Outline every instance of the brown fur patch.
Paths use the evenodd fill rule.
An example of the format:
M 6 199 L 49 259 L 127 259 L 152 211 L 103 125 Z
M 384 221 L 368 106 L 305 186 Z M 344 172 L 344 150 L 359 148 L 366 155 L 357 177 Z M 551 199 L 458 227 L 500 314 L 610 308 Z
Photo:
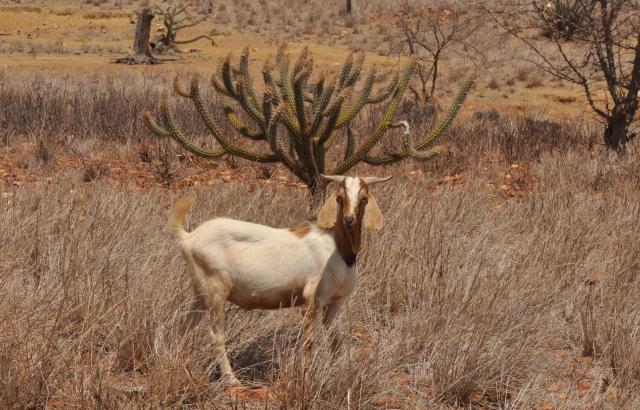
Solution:
M 289 229 L 293 234 L 299 238 L 303 238 L 304 237 L 310 232 L 311 228 L 310 224 L 306 224 L 304 225 Z

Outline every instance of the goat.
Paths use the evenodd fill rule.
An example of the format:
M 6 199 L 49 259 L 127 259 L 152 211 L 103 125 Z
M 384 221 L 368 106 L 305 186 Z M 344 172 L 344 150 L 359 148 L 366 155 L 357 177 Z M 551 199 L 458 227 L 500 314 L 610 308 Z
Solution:
M 183 330 L 187 330 L 200 321 L 204 313 L 215 314 L 215 320 L 211 319 L 209 331 L 215 356 L 219 359 L 219 368 L 224 379 L 231 385 L 239 384 L 226 355 L 224 329 L 226 300 L 245 309 L 273 309 L 305 305 L 304 337 L 306 341 L 320 311 L 323 324 L 327 326 L 335 319 L 346 297 L 354 290 L 357 274 L 356 259 L 360 248 L 362 227 L 378 230 L 383 227 L 383 217 L 375 199 L 368 189 L 373 184 L 385 181 L 391 178 L 366 177 L 322 176 L 328 180 L 340 184 L 321 208 L 315 223 L 309 223 L 297 229 L 282 229 L 225 218 L 216 218 L 203 223 L 190 233 L 183 228 L 183 220 L 194 199 L 186 196 L 178 201 L 169 221 L 169 227 L 180 238 L 182 252 L 192 269 L 192 283 L 195 295 L 194 303 L 185 321 Z

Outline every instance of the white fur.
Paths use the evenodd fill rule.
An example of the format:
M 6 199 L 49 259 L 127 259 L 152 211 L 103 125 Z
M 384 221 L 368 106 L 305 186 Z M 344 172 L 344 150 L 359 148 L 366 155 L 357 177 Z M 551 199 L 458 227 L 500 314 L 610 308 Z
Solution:
M 224 218 L 217 218 L 204 223 L 191 233 L 186 233 L 182 242 L 182 248 L 184 253 L 194 259 L 207 275 L 227 275 L 233 284 L 227 300 L 241 307 L 271 309 L 288 304 L 290 300 L 282 299 L 283 291 L 299 289 L 305 300 L 311 302 L 315 297 L 316 304 L 323 306 L 333 301 L 341 301 L 354 289 L 356 273 L 356 265 L 348 267 L 338 252 L 333 237 L 333 232 L 322 230 L 312 225 L 308 234 L 301 238 L 286 229 L 277 229 L 262 225 Z M 320 292 L 316 293 L 316 288 L 322 276 L 326 281 L 335 282 L 330 286 L 323 286 Z M 334 284 L 343 284 L 344 288 Z
M 217 218 L 204 223 L 190 233 L 184 230 L 183 219 L 192 201 L 189 197 L 178 202 L 169 222 L 170 227 L 181 240 L 181 248 L 193 271 L 193 284 L 196 297 L 193 307 L 185 324 L 191 326 L 198 322 L 205 312 L 215 313 L 215 320 L 211 321 L 210 333 L 215 354 L 219 357 L 220 372 L 232 383 L 238 383 L 226 355 L 224 330 L 225 314 L 224 304 L 227 300 L 243 308 L 277 309 L 284 306 L 305 305 L 307 309 L 305 320 L 305 340 L 308 340 L 316 318 L 321 312 L 324 325 L 329 325 L 337 315 L 345 299 L 355 288 L 357 269 L 355 262 L 348 266 L 337 247 L 334 230 L 324 230 L 314 224 L 294 231 L 223 218 Z M 354 216 L 361 187 L 388 180 L 388 178 L 354 178 L 328 175 L 327 179 L 344 184 L 349 203 L 349 215 Z M 382 216 L 371 196 L 371 207 L 379 214 L 374 230 L 382 227 Z M 335 196 L 331 205 L 335 209 Z M 357 221 L 357 226 L 362 226 L 362 221 Z
M 355 209 L 359 202 L 358 196 L 361 188 L 360 178 L 355 178 L 347 177 L 344 181 L 346 192 L 347 197 L 348 195 L 349 203 L 348 201 L 349 206 L 347 214 L 343 215 L 346 217 L 348 216 L 355 217 Z
M 304 330 L 305 342 L 309 339 L 319 312 L 323 314 L 323 323 L 328 326 L 337 315 L 344 300 L 354 290 L 357 273 L 357 265 L 347 266 L 337 248 L 333 233 L 310 224 L 308 233 L 297 235 L 291 231 L 235 220 L 220 218 L 207 221 L 190 233 L 183 230 L 181 217 L 175 211 L 170 224 L 179 236 L 183 253 L 193 269 L 193 282 L 196 299 L 185 324 L 190 327 L 198 322 L 206 310 L 215 314 L 215 321 L 212 317 L 210 332 L 214 353 L 219 359 L 220 370 L 230 384 L 239 384 L 226 355 L 224 329 L 225 315 L 224 304 L 227 300 L 246 309 L 260 308 L 269 309 L 304 304 L 307 308 Z

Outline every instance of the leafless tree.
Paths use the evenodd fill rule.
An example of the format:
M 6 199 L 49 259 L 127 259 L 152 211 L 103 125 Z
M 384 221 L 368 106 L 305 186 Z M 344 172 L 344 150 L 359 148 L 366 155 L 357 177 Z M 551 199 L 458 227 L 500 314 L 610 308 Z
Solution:
M 155 14 L 148 8 L 144 8 L 139 11 L 137 19 L 134 42 L 131 53 L 126 57 L 117 59 L 116 63 L 133 64 L 156 64 L 157 60 L 152 55 L 149 46 L 149 41 L 151 29 L 151 24 Z
M 213 43 L 213 39 L 206 35 L 200 35 L 187 40 L 178 40 L 177 35 L 182 30 L 196 26 L 206 20 L 210 16 L 208 14 L 198 17 L 192 15 L 188 12 L 187 7 L 178 7 L 170 5 L 166 6 L 156 5 L 154 9 L 155 14 L 161 17 L 164 31 L 161 35 L 155 36 L 151 41 L 151 45 L 155 52 L 173 51 L 177 50 L 176 46 L 179 45 L 189 44 L 202 39 L 206 39 Z
M 556 78 L 575 84 L 581 87 L 593 111 L 605 126 L 604 140 L 607 147 L 617 150 L 623 150 L 628 142 L 637 135 L 637 114 L 640 86 L 640 0 L 572 0 L 581 4 L 576 10 L 582 10 L 586 13 L 581 16 L 564 15 L 556 11 L 560 1 L 519 0 L 502 3 L 500 9 L 489 10 L 494 19 L 503 29 L 520 40 L 533 52 L 533 58 L 525 58 Z M 557 24 L 563 20 L 575 19 L 582 22 L 580 26 L 571 27 L 570 41 L 566 35 L 566 24 Z
M 393 45 L 400 53 L 415 56 L 418 62 L 416 73 L 418 81 L 418 88 L 412 83 L 408 89 L 413 93 L 415 100 L 421 104 L 433 101 L 434 95 L 439 73 L 439 64 L 448 52 L 462 52 L 475 54 L 475 47 L 468 41 L 478 27 L 479 15 L 469 12 L 469 7 L 463 8 L 455 5 L 434 7 L 430 7 L 409 3 L 405 3 L 401 9 L 393 13 L 397 44 Z M 453 49 L 457 46 L 457 51 Z

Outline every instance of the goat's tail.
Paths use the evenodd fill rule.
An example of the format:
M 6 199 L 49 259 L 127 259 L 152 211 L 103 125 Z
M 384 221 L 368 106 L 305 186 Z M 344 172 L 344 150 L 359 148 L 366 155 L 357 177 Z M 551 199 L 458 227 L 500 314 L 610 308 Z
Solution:
M 191 206 L 195 199 L 189 195 L 178 200 L 175 206 L 169 219 L 168 225 L 172 232 L 182 240 L 186 238 L 187 232 L 184 228 L 184 219 L 186 214 L 189 210 Z

